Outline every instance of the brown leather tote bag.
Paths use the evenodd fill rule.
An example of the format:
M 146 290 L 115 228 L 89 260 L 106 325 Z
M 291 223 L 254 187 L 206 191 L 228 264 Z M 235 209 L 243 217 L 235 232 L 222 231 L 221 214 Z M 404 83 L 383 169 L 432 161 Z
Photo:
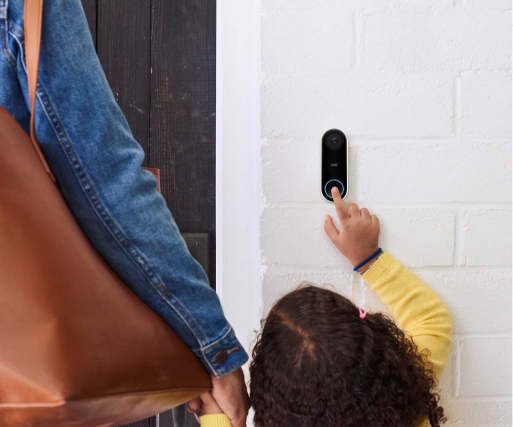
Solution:
M 212 388 L 210 378 L 200 361 L 165 322 L 136 296 L 114 273 L 94 248 L 78 226 L 55 184 L 36 139 L 34 120 L 42 9 L 42 0 L 25 0 L 25 37 L 31 111 L 30 138 L 4 108 L 0 107 L 0 427 L 43 426 L 47 427 L 112 426 L 128 423 L 169 409 L 185 402 Z

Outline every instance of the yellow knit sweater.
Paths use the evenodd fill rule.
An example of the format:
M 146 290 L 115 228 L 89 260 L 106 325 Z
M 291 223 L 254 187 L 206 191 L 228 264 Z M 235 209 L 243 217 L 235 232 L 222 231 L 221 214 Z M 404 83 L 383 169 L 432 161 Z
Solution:
M 388 252 L 384 251 L 380 257 L 362 277 L 379 296 L 392 312 L 400 327 L 411 334 L 413 340 L 420 350 L 427 348 L 431 353 L 429 357 L 436 375 L 440 378 L 447 362 L 451 343 L 452 325 L 451 316 L 446 306 L 429 286 L 400 262 L 394 259 Z M 200 416 L 202 427 L 232 427 L 229 419 L 223 414 Z M 418 422 L 417 427 L 430 427 L 429 421 L 425 419 Z

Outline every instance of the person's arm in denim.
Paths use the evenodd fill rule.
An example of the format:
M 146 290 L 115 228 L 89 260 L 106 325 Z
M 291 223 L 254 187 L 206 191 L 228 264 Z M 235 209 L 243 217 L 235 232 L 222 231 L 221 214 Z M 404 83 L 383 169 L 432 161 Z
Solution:
M 44 2 L 41 55 L 36 108 L 36 126 L 39 142 L 57 180 L 59 188 L 78 222 L 99 252 L 129 287 L 169 324 L 195 353 L 214 376 L 220 377 L 235 370 L 245 363 L 248 357 L 225 317 L 215 291 L 210 288 L 206 274 L 190 254 L 162 196 L 156 190 L 157 181 L 151 173 L 140 169 L 144 154 L 140 145 L 136 142 L 107 82 L 94 48 L 82 7 L 78 0 L 53 0 Z M 2 51 L 9 66 L 2 68 L 8 77 L 18 81 L 10 96 L 0 95 L 1 100 L 24 127 L 28 130 L 28 94 L 25 64 L 23 60 L 23 0 L 8 0 L 6 48 Z M 19 103 L 24 103 L 24 112 L 20 110 Z

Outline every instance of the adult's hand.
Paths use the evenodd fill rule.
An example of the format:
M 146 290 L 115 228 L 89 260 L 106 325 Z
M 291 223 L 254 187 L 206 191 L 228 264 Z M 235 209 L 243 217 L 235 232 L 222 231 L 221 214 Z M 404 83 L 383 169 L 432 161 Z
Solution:
M 231 422 L 233 427 L 246 427 L 246 420 L 250 407 L 250 402 L 246 386 L 242 369 L 239 369 L 220 378 L 212 377 L 213 390 L 212 391 L 212 396 L 223 413 L 227 415 Z M 195 412 L 202 407 L 203 403 L 199 397 L 190 402 L 188 406 L 190 412 Z

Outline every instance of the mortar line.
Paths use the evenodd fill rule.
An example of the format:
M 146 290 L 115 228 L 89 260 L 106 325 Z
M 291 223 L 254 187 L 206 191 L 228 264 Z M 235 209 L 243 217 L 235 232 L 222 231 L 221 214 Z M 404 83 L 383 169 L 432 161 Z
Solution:
M 507 332 L 506 331 L 500 332 L 486 331 L 488 332 L 458 332 L 454 334 L 456 336 L 460 338 L 510 338 L 512 337 L 512 333 L 511 331 Z
M 350 139 L 350 145 L 357 148 L 368 147 L 371 145 L 379 145 L 382 143 L 387 143 L 394 142 L 398 144 L 440 143 L 443 144 L 453 144 L 456 142 L 464 142 L 470 144 L 486 144 L 501 143 L 506 144 L 512 142 L 508 138 L 499 136 L 487 137 L 483 139 L 472 136 L 459 139 L 456 135 L 438 136 L 382 136 L 348 135 Z M 264 137 L 272 145 L 285 144 L 296 145 L 302 142 L 307 143 L 318 139 L 318 136 L 310 135 L 276 134 L 275 135 L 269 134 Z
M 456 217 L 458 217 L 456 221 L 457 225 L 455 240 L 455 266 L 464 266 L 466 262 L 465 260 L 464 251 L 466 239 L 466 233 L 465 235 L 467 216 L 467 211 L 463 211 L 463 209 L 457 209 Z
M 264 275 L 265 274 L 275 274 L 291 273 L 291 269 L 293 269 L 295 273 L 301 273 L 310 272 L 321 273 L 325 272 L 334 273 L 338 272 L 344 275 L 352 275 L 352 268 L 344 266 L 344 260 L 338 265 L 312 265 L 296 264 L 266 263 L 261 266 L 266 268 Z M 480 272 L 484 271 L 507 272 L 511 272 L 511 266 L 496 266 L 492 265 L 484 266 L 456 266 L 452 265 L 442 266 L 410 266 L 405 264 L 407 268 L 415 272 L 431 271 L 443 273 L 454 272 Z
M 455 365 L 454 369 L 455 373 L 454 396 L 455 398 L 459 396 L 460 389 L 461 371 L 461 355 L 459 337 L 458 335 L 454 337 L 454 344 L 456 347 L 456 358 Z
M 501 202 L 458 201 L 425 203 L 410 203 L 398 207 L 397 203 L 375 202 L 360 197 L 358 204 L 363 203 L 367 203 L 374 208 L 393 208 L 394 211 L 413 209 L 424 209 L 428 208 L 437 209 L 453 209 L 457 208 L 476 209 L 504 209 L 511 208 L 511 202 L 507 201 Z M 323 200 L 297 201 L 268 200 L 268 203 L 265 209 L 278 209 L 282 208 L 315 207 L 330 209 L 330 206 L 326 204 Z
M 352 69 L 355 71 L 360 71 L 361 65 L 360 49 L 361 39 L 361 30 L 362 32 L 361 23 L 361 16 L 359 10 L 355 10 L 352 15 L 353 35 L 353 44 L 352 48 L 353 58 Z
M 463 213 L 461 209 L 457 208 L 455 213 L 454 222 L 454 241 L 453 264 L 456 266 L 460 266 L 463 264 L 462 259 L 463 255 L 463 251 L 464 235 L 462 231 L 462 217 Z
M 448 402 L 471 403 L 486 403 L 511 402 L 511 395 L 503 394 L 498 395 L 487 395 L 485 396 L 473 395 L 457 397 L 451 397 L 443 400 L 444 402 Z
M 462 102 L 461 83 L 462 85 L 461 77 L 461 73 L 458 73 L 454 80 L 454 130 L 457 141 L 461 139 L 462 131 Z

